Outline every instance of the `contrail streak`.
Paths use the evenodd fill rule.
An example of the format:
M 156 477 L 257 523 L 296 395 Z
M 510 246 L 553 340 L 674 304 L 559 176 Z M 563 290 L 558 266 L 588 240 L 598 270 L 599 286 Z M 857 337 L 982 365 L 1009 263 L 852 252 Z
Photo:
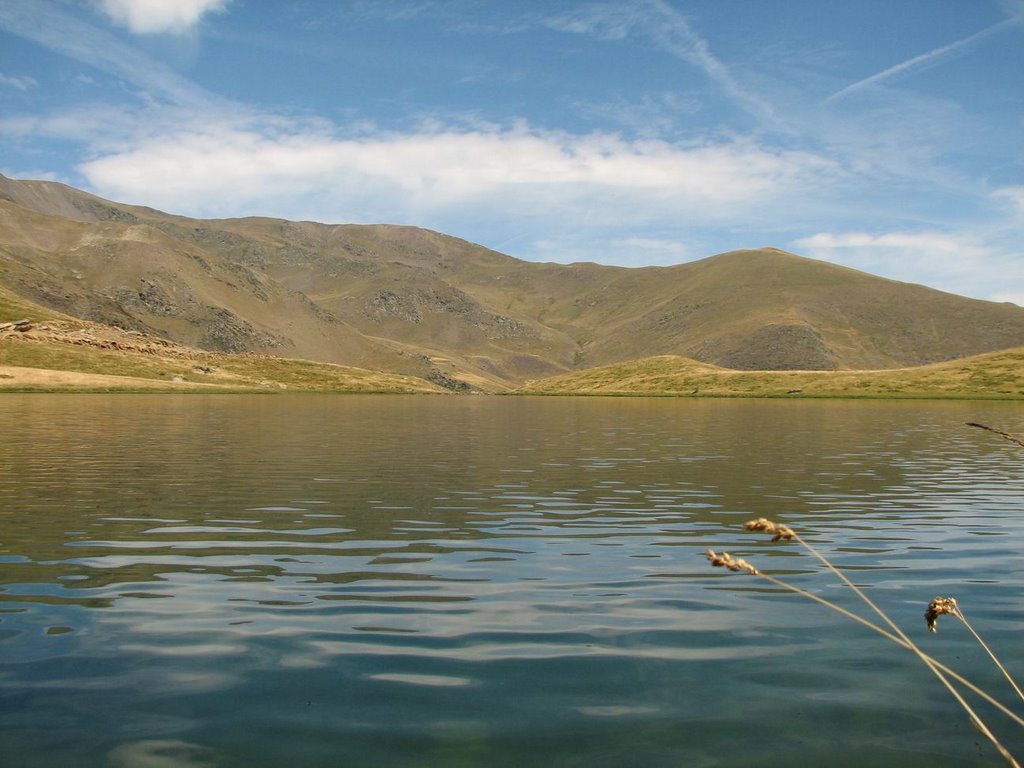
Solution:
M 921 68 L 948 56 L 1010 26 L 1021 22 L 1021 17 L 1015 16 L 1001 21 L 965 38 L 917 56 L 850 85 L 833 94 L 824 100 L 824 104 L 831 103 L 851 94 L 902 73 Z
M 0 5 L 0 28 L 133 84 L 149 93 L 180 106 L 205 106 L 222 101 L 139 49 L 121 42 L 112 35 L 64 11 L 60 2 L 33 2 L 29 0 L 1 0 Z
M 684 16 L 662 0 L 649 0 L 649 6 L 660 14 L 661 18 L 655 18 L 648 28 L 648 34 L 662 49 L 679 58 L 685 60 L 702 70 L 737 106 L 758 118 L 774 121 L 776 117 L 770 104 L 741 86 L 724 63 L 712 54 L 708 44 L 691 26 Z

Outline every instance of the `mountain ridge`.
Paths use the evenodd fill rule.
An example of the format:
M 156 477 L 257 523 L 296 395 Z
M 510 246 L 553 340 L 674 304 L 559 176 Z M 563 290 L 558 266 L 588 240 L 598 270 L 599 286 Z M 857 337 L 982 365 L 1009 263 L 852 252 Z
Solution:
M 530 263 L 439 232 L 400 225 L 327 224 L 259 217 L 202 220 L 114 202 L 56 182 L 15 180 L 0 176 L 0 288 L 56 312 L 160 336 L 180 343 L 218 351 L 248 351 L 308 359 L 417 376 L 457 388 L 502 392 L 534 379 L 632 359 L 669 354 L 736 369 L 874 369 L 926 364 L 1024 345 L 1024 308 L 962 297 L 765 247 L 732 251 L 673 266 L 628 268 L 586 263 Z

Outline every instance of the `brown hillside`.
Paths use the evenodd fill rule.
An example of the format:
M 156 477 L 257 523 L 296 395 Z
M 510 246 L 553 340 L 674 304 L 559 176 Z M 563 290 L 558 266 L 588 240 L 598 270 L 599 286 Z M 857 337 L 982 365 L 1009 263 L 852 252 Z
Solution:
M 267 219 L 196 220 L 108 201 L 57 183 L 0 179 L 0 285 L 11 295 L 61 313 L 152 334 L 209 350 L 250 351 L 330 362 L 421 376 L 450 387 L 495 391 L 558 373 L 646 356 L 672 354 L 737 369 L 839 369 L 892 368 L 947 360 L 1024 344 L 1024 308 L 978 301 L 885 279 L 773 249 L 736 251 L 673 267 L 629 269 L 588 264 L 557 265 L 524 262 L 456 238 L 412 227 L 335 225 Z

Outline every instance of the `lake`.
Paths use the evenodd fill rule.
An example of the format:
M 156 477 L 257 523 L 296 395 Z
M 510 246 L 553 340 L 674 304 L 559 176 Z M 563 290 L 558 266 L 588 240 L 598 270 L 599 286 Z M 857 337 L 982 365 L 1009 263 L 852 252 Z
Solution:
M 1024 406 L 1013 403 L 381 396 L 25 395 L 0 395 L 0 763 L 12 766 L 582 766 L 1006 765 L 926 668 L 905 650 L 816 604 L 752 576 L 708 567 L 705 549 L 727 550 L 790 582 L 863 613 L 856 598 L 799 546 L 743 531 L 743 521 L 763 515 L 787 522 L 842 566 L 923 648 L 1013 706 L 1013 693 L 960 623 L 946 616 L 930 636 L 922 615 L 930 598 L 950 594 L 1019 680 L 1024 677 L 1024 449 L 963 423 L 977 421 L 1024 433 Z M 978 710 L 1018 757 L 1024 756 L 1024 730 L 984 705 Z

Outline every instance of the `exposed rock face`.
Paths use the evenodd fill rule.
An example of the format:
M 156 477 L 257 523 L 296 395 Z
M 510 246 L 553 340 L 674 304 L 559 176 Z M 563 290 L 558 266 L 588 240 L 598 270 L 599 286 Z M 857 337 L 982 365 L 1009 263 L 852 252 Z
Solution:
M 473 391 L 473 387 L 466 382 L 454 379 L 438 369 L 435 369 L 425 378 L 432 383 L 454 392 L 467 393 Z
M 140 278 L 138 289 L 124 288 L 118 289 L 114 295 L 115 300 L 123 306 L 141 308 L 154 314 L 173 316 L 182 314 L 184 310 L 176 304 L 174 300 L 162 286 L 146 278 Z M 190 293 L 186 299 L 194 303 Z
M 201 340 L 200 347 L 208 349 L 227 352 L 242 352 L 254 349 L 278 347 L 283 343 L 281 339 L 270 334 L 255 329 L 252 325 L 226 309 L 220 308 L 209 308 L 206 313 L 207 318 L 202 324 L 206 331 Z
M 431 288 L 427 289 L 413 289 L 405 293 L 399 293 L 390 289 L 382 289 L 373 294 L 365 304 L 363 313 L 366 317 L 379 321 L 386 319 L 397 319 L 416 325 L 422 324 L 428 314 L 445 315 L 455 318 L 481 331 L 488 339 L 537 338 L 538 334 L 526 324 L 511 318 L 489 312 L 465 293 L 456 289 L 441 290 Z
M 717 352 L 717 361 L 720 366 L 741 370 L 834 370 L 838 367 L 831 351 L 824 342 L 820 334 L 807 325 L 769 325 L 758 329 L 734 346 Z
M 415 324 L 420 324 L 423 320 L 423 315 L 415 301 L 408 297 L 397 294 L 392 291 L 384 289 L 376 292 L 368 301 L 363 313 L 368 317 L 378 321 L 386 318 L 394 318 Z

